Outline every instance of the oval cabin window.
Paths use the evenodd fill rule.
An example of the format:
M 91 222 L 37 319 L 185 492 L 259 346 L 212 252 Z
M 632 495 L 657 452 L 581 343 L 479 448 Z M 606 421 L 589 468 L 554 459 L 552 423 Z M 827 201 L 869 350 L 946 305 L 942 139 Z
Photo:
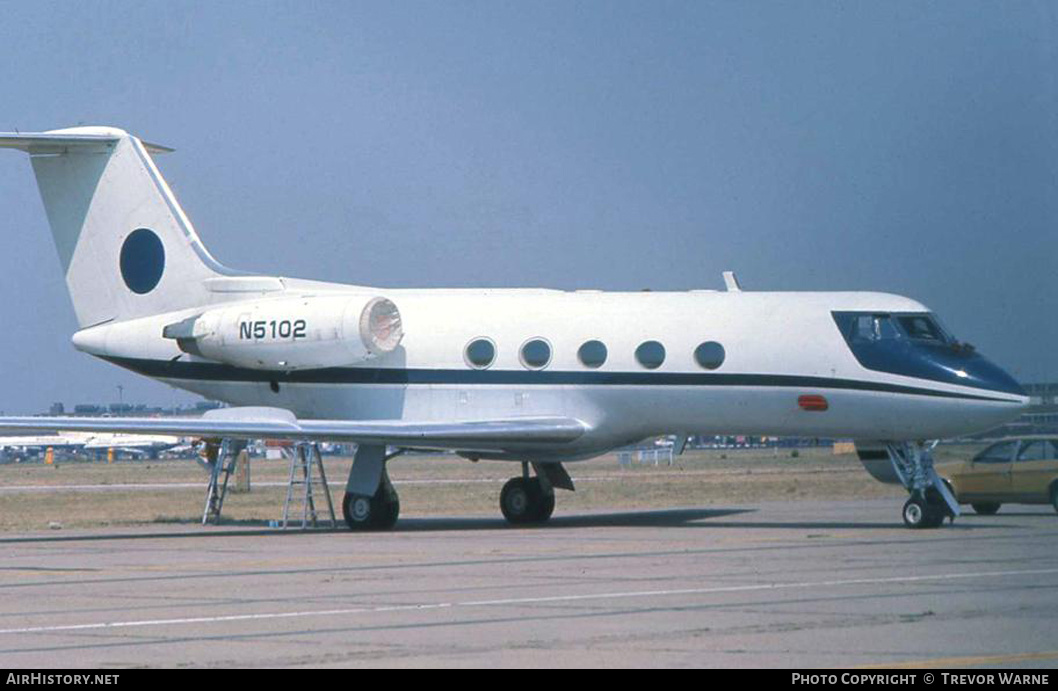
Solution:
M 594 369 L 601 367 L 607 361 L 608 352 L 605 344 L 597 340 L 590 340 L 581 345 L 578 351 L 578 360 L 586 367 Z
M 697 363 L 702 367 L 709 370 L 714 370 L 718 368 L 723 364 L 725 357 L 725 351 L 722 345 L 716 342 L 706 342 L 699 345 L 694 352 L 694 356 Z
M 643 343 L 636 349 L 635 354 L 636 359 L 644 368 L 653 370 L 661 366 L 665 360 L 666 352 L 664 346 L 660 343 L 656 341 L 648 341 Z
M 496 354 L 496 348 L 494 344 L 491 340 L 484 338 L 479 338 L 470 342 L 467 346 L 464 353 L 466 362 L 472 367 L 478 369 L 483 369 L 488 367 L 494 362 Z
M 543 339 L 537 338 L 528 341 L 521 347 L 521 358 L 523 365 L 530 369 L 541 369 L 547 366 L 551 359 L 552 352 L 550 344 Z

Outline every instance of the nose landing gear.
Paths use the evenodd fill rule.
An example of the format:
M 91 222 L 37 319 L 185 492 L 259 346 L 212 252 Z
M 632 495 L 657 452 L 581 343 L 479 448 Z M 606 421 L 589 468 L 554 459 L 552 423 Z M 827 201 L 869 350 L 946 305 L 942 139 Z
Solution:
M 907 500 L 903 507 L 902 513 L 904 524 L 911 529 L 936 528 L 941 526 L 945 518 L 954 517 L 947 506 L 938 498 L 927 496 L 925 500 L 913 497 Z
M 886 449 L 896 475 L 911 496 L 903 506 L 902 515 L 905 526 L 914 529 L 937 528 L 943 524 L 945 517 L 953 519 L 960 515 L 958 504 L 953 495 L 934 469 L 931 448 L 922 442 L 887 443 Z

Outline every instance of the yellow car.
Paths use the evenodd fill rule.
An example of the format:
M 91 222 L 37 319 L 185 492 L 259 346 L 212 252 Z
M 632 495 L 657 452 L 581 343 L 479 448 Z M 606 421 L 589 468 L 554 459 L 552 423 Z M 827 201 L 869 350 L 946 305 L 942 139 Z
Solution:
M 972 459 L 948 474 L 946 479 L 959 504 L 970 504 L 978 514 L 994 515 L 1003 503 L 1043 504 L 1050 503 L 1058 512 L 1058 437 L 1044 436 L 1030 436 L 1003 440 L 989 446 Z

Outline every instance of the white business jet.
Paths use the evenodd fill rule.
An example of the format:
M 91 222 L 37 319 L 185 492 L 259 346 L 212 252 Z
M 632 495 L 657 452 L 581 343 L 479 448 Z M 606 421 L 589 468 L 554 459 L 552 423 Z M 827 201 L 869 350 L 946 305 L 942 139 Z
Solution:
M 212 258 L 151 158 L 169 150 L 110 127 L 81 127 L 34 134 L 0 134 L 0 145 L 29 153 L 80 328 L 72 340 L 77 349 L 138 373 L 232 405 L 194 420 L 126 418 L 0 418 L 0 430 L 169 434 L 231 440 L 266 438 L 304 443 L 357 442 L 342 508 L 352 529 L 392 527 L 400 504 L 386 473 L 387 449 L 450 449 L 467 458 L 520 462 L 522 470 L 501 491 L 500 509 L 511 523 L 545 522 L 555 508 L 554 489 L 574 489 L 563 463 L 588 458 L 653 435 L 676 434 L 680 452 L 689 434 L 797 435 L 854 438 L 866 467 L 879 479 L 903 483 L 911 495 L 902 514 L 909 527 L 934 527 L 959 509 L 933 469 L 927 441 L 986 429 L 1016 417 L 1028 401 L 1020 386 L 1004 371 L 950 335 L 924 305 L 902 296 L 861 292 L 743 292 L 732 274 L 726 275 L 727 291 L 615 293 L 526 289 L 407 290 L 327 283 L 232 271 Z

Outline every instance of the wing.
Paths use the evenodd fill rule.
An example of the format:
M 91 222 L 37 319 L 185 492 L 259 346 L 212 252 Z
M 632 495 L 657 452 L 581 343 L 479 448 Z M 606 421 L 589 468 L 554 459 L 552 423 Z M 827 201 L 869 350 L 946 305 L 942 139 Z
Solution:
M 452 449 L 461 451 L 492 452 L 514 451 L 567 444 L 580 438 L 589 429 L 582 421 L 566 417 L 518 417 L 505 419 L 441 422 L 419 422 L 400 420 L 374 420 L 370 421 L 299 419 L 286 409 L 247 407 L 238 407 L 209 411 L 200 418 L 145 418 L 123 417 L 90 418 L 68 417 L 0 417 L 0 434 L 59 431 L 158 434 L 212 438 L 257 439 L 378 444 L 421 449 Z

